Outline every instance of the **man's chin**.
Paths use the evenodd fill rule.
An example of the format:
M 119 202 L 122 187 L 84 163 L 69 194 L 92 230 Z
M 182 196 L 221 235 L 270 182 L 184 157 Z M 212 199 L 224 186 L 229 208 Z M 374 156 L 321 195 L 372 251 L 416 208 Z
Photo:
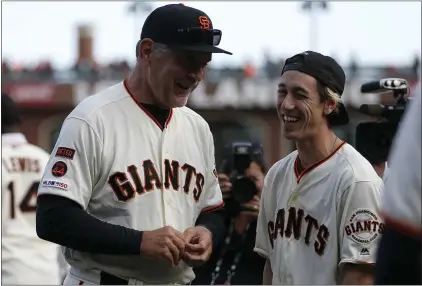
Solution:
M 184 107 L 187 103 L 189 98 L 189 94 L 185 95 L 179 95 L 175 94 L 174 97 L 174 107 Z
M 283 136 L 288 140 L 296 141 L 297 140 L 301 138 L 301 132 L 298 130 L 285 130 L 284 128 L 283 132 Z

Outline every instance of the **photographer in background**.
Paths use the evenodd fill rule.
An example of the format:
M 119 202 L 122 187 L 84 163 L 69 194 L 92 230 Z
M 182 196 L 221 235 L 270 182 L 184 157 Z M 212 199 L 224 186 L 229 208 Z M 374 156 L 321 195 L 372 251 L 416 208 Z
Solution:
M 375 285 L 421 285 L 422 281 L 421 272 L 422 229 L 421 208 L 421 104 L 421 87 L 420 83 L 414 91 L 413 101 L 406 112 L 395 139 L 389 159 L 389 169 L 384 178 L 385 188 L 381 212 L 385 221 L 385 228 L 379 246 L 375 271 Z
M 396 103 L 392 105 L 368 104 L 364 104 L 360 106 L 360 111 L 365 114 L 371 116 L 376 117 L 378 121 L 361 123 L 357 126 L 356 133 L 356 150 L 371 163 L 379 177 L 383 177 L 387 167 L 387 160 L 393 140 L 405 109 L 408 99 L 409 86 L 405 79 L 395 78 L 387 78 L 365 83 L 361 86 L 361 94 L 378 94 L 380 98 L 385 97 L 390 97 L 395 98 Z
M 260 202 L 260 195 L 263 187 L 266 169 L 261 145 L 248 142 L 235 142 L 225 149 L 226 155 L 218 176 L 225 203 L 224 213 L 226 217 L 227 231 L 225 240 L 214 250 L 208 262 L 204 265 L 194 269 L 196 277 L 192 285 L 247 285 L 257 285 L 262 284 L 262 277 L 265 260 L 253 251 L 256 233 L 256 220 L 258 215 Z

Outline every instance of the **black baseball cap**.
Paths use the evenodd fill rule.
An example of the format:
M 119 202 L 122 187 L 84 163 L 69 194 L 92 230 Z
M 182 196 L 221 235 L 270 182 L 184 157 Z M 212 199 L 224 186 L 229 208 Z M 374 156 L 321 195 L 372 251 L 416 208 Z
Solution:
M 2 133 L 4 128 L 7 128 L 13 126 L 21 124 L 21 120 L 18 106 L 17 105 L 10 96 L 5 93 L 1 93 L 1 121 Z
M 332 58 L 313 51 L 305 51 L 305 52 L 295 55 L 286 60 L 281 74 L 289 70 L 296 70 L 314 77 L 318 82 L 334 91 L 341 97 L 344 91 L 346 81 L 346 77 L 344 71 L 340 65 Z M 338 113 L 334 112 L 328 115 L 328 120 L 331 125 L 345 125 L 349 123 L 349 118 L 344 104 L 340 101 L 337 105 L 338 109 Z
M 137 45 L 136 50 L 136 57 L 139 53 L 139 45 L 140 41 L 146 38 L 150 38 L 155 42 L 167 45 L 170 47 L 191 51 L 232 54 L 232 53 L 217 47 L 220 43 L 222 36 L 222 30 L 214 29 L 212 22 L 207 14 L 200 10 L 180 4 L 169 4 L 155 9 L 146 19 L 143 26 L 140 40 Z

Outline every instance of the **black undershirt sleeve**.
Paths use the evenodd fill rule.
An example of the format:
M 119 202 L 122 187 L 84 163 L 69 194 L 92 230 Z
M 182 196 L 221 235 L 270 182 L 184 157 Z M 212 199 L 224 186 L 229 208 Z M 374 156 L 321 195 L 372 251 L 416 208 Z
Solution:
M 40 195 L 38 198 L 36 216 L 36 228 L 38 236 L 43 239 L 75 250 L 92 253 L 116 255 L 139 255 L 142 238 L 142 231 L 135 230 L 101 221 L 84 211 L 78 203 L 66 198 L 54 195 Z
M 37 235 L 42 239 L 80 251 L 94 253 L 116 255 L 139 255 L 142 238 L 142 231 L 133 230 L 122 226 L 110 224 L 102 221 L 85 212 L 80 205 L 69 199 L 54 195 L 42 195 L 38 197 L 36 220 Z M 209 229 L 213 236 L 213 247 L 216 247 L 224 238 L 225 231 L 224 216 L 219 212 L 212 212 L 199 215 L 196 225 L 201 225 Z

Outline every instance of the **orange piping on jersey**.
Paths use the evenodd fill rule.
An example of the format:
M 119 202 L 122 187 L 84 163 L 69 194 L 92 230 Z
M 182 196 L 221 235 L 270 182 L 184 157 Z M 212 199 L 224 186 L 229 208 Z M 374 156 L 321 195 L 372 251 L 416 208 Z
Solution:
M 219 204 L 212 206 L 207 207 L 202 210 L 201 213 L 201 214 L 206 213 L 212 212 L 222 208 L 225 204 L 224 205 L 224 201 L 221 201 Z
M 169 115 L 165 123 L 165 126 L 161 126 L 161 124 L 152 116 L 148 110 L 143 107 L 134 97 L 129 90 L 127 86 L 126 79 L 124 79 L 123 84 L 126 91 L 130 96 L 132 99 L 145 114 L 152 119 L 157 126 L 162 130 L 164 129 L 164 127 L 168 126 L 173 114 L 173 110 L 171 107 Z
M 422 229 L 419 229 L 415 226 L 410 225 L 410 224 L 400 220 L 393 218 L 387 214 L 383 212 L 381 212 L 381 216 L 382 216 L 384 220 L 386 225 L 404 234 L 412 237 L 417 239 L 421 239 L 422 237 Z
M 299 156 L 297 156 L 294 165 L 294 171 L 297 179 L 297 183 L 298 185 L 300 181 L 303 176 L 322 164 L 330 159 L 337 151 L 341 149 L 346 142 L 343 141 L 338 148 L 335 149 L 329 156 L 322 160 L 305 169 L 300 173 L 299 174 L 298 164 L 300 163 L 299 160 Z

